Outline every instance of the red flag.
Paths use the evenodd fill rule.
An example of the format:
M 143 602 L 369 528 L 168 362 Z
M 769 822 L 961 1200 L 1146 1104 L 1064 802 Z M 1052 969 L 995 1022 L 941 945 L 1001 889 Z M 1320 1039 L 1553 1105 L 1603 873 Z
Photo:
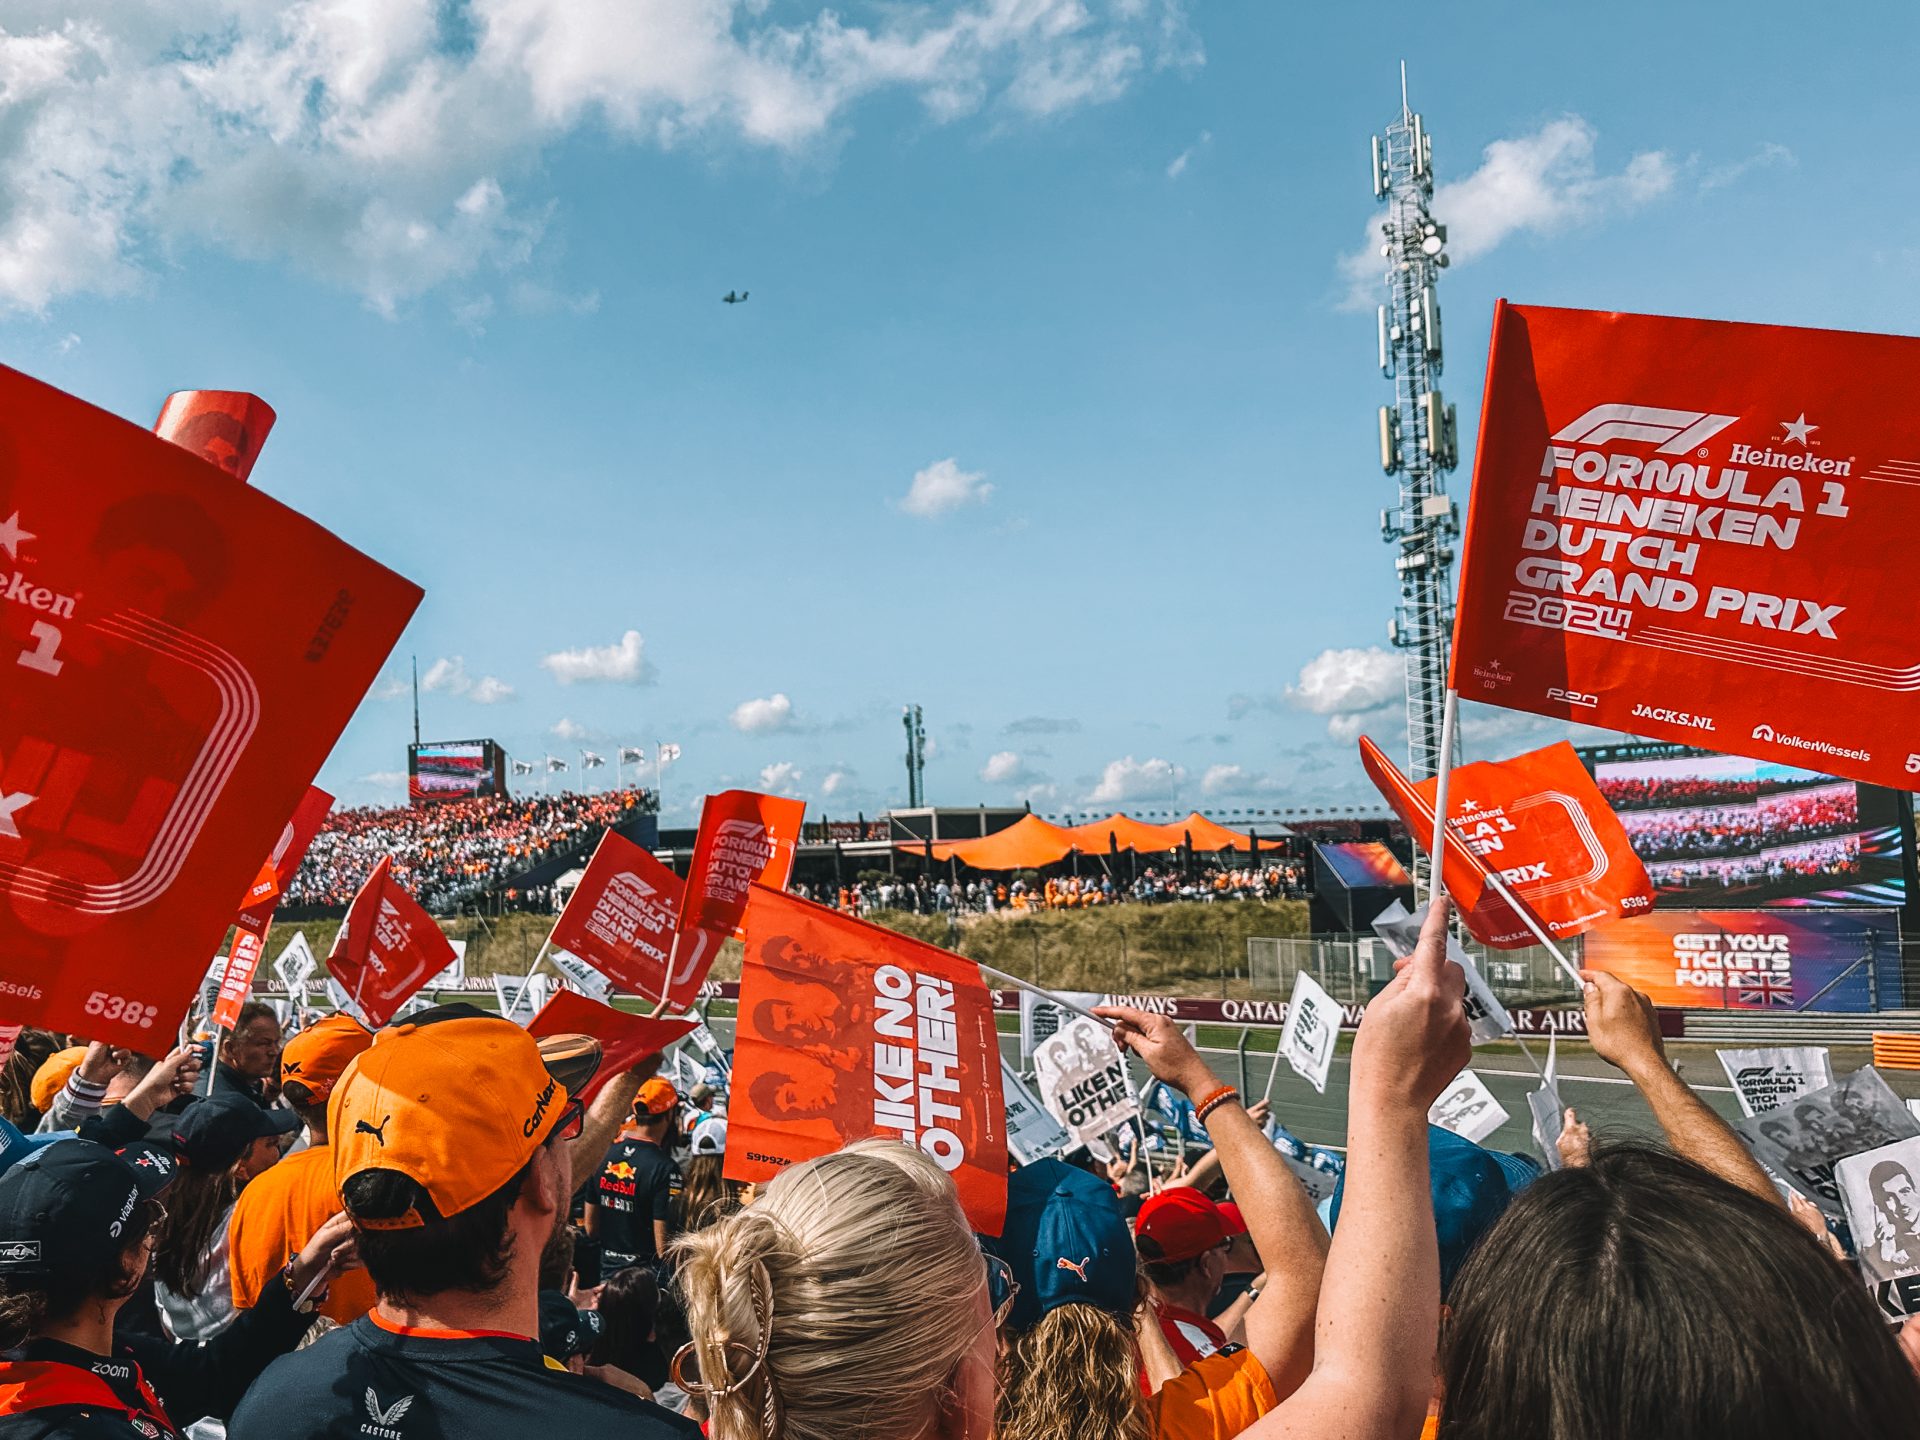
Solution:
M 1908 609 L 1889 600 L 1889 577 L 1906 574 L 1920 518 L 1920 432 L 1901 380 L 1920 362 L 1920 339 L 1500 304 L 1495 315 L 1452 655 L 1451 685 L 1465 698 L 1908 789 L 1920 784 L 1920 649 Z
M 642 847 L 608 829 L 595 850 L 583 876 L 553 928 L 549 943 L 587 962 L 622 987 L 650 996 L 663 994 L 685 882 Z
M 612 1077 L 624 1072 L 688 1035 L 701 1022 L 696 1018 L 647 1017 L 622 1011 L 566 989 L 556 992 L 527 1027 L 535 1038 L 558 1034 L 587 1034 L 602 1044 L 602 1058 L 599 1070 L 581 1097 L 589 1103 Z
M 263 399 L 248 392 L 197 390 L 174 392 L 166 400 L 153 428 L 155 434 L 222 468 L 241 482 L 246 482 L 277 415 Z
M 1622 916 L 1646 913 L 1653 907 L 1653 886 L 1625 831 L 1569 744 L 1562 742 L 1501 761 L 1454 767 L 1449 779 L 1449 821 L 1443 879 L 1468 929 L 1485 944 L 1500 949 L 1523 948 L 1537 942 L 1524 921 L 1491 886 L 1488 875 L 1496 871 L 1544 930 L 1555 937 L 1570 937 Z M 1367 736 L 1359 739 L 1363 767 L 1423 849 L 1431 845 L 1436 781 L 1411 782 Z
M 327 970 L 371 1027 L 387 1024 L 407 1000 L 456 959 L 454 949 L 432 918 L 391 875 L 391 857 L 383 857 L 360 889 L 350 907 L 327 961 Z
M 744 938 L 743 921 L 750 889 L 757 884 L 783 890 L 791 874 L 804 810 L 804 801 L 737 790 L 706 796 L 689 872 L 675 952 L 672 982 L 664 998 L 672 1006 L 683 1007 L 692 1001 L 728 935 Z
M 236 485 L 181 448 L 14 372 L 0 370 L 0 428 L 8 461 L 0 470 L 0 756 L 0 989 L 11 1019 L 156 1053 L 196 991 L 245 891 L 418 603 L 420 591 L 264 493 Z
M 237 1024 L 240 1010 L 250 994 L 278 898 L 290 882 L 331 807 L 333 796 L 311 785 L 284 829 L 272 855 L 261 868 L 240 907 L 233 947 L 224 972 L 213 1015 L 215 1025 L 228 1029 Z
M 982 1234 L 999 1235 L 1005 1218 L 1007 1149 L 999 1051 L 991 994 L 974 962 L 910 938 L 757 885 L 749 902 L 732 1080 L 725 1176 L 742 1181 L 766 1181 L 790 1164 L 831 1152 L 854 1140 L 879 1136 L 917 1145 L 952 1176 L 972 1225 Z

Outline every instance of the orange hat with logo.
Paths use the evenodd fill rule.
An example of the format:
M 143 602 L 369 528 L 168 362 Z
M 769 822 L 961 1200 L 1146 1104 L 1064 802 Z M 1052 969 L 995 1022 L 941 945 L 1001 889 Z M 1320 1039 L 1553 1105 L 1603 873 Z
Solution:
M 56 1051 L 47 1058 L 36 1071 L 30 1083 L 30 1099 L 35 1109 L 45 1113 L 77 1069 L 86 1053 L 86 1046 L 75 1046 Z
M 420 1188 L 439 1218 L 454 1216 L 496 1192 L 526 1164 L 570 1107 L 567 1093 L 543 1063 L 538 1042 L 519 1026 L 497 1017 L 461 1014 L 427 1023 L 403 1023 L 381 1030 L 369 1048 L 350 1063 L 331 1094 L 328 1116 L 336 1185 L 344 1192 L 349 1180 L 365 1171 L 391 1171 L 408 1177 Z M 417 1204 L 397 1216 L 354 1215 L 355 1222 L 369 1229 L 407 1229 L 427 1223 Z
M 301 1031 L 286 1043 L 281 1053 L 281 1079 L 283 1084 L 303 1085 L 310 1098 L 303 1104 L 325 1101 L 352 1060 L 372 1045 L 373 1037 L 365 1027 L 346 1013 L 336 1013 L 320 1020 Z
M 679 1099 L 678 1093 L 669 1082 L 656 1076 L 648 1079 L 639 1086 L 633 1105 L 633 1113 L 636 1118 L 656 1118 L 669 1113 L 677 1106 Z

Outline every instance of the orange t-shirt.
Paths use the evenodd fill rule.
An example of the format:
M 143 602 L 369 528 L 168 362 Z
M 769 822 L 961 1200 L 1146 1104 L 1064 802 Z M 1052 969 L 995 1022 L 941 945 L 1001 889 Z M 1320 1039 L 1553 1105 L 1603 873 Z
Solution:
M 1146 1402 L 1154 1440 L 1230 1440 L 1279 1404 L 1269 1377 L 1250 1351 L 1210 1355 L 1182 1371 Z
M 326 1221 L 343 1207 L 335 1184 L 330 1147 L 316 1146 L 284 1158 L 248 1183 L 235 1204 L 228 1225 L 228 1253 L 234 1307 L 252 1308 L 262 1289 L 311 1238 Z M 336 1275 L 329 1283 L 329 1295 L 318 1312 L 344 1325 L 370 1311 L 376 1297 L 372 1280 L 363 1268 Z

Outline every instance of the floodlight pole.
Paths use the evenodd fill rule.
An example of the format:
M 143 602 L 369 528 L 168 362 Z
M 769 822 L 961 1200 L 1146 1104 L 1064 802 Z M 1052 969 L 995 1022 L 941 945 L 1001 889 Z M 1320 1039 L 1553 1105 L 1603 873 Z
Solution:
M 1378 361 L 1383 377 L 1395 382 L 1393 402 L 1380 408 L 1378 421 L 1380 460 L 1384 472 L 1400 479 L 1397 505 L 1380 511 L 1382 539 L 1395 546 L 1401 598 L 1388 628 L 1390 642 L 1405 654 L 1409 776 L 1418 782 L 1444 773 L 1453 760 L 1443 736 L 1453 609 L 1451 570 L 1459 527 L 1458 507 L 1447 497 L 1445 480 L 1459 460 L 1455 412 L 1435 386 L 1444 364 L 1436 279 L 1447 263 L 1445 227 L 1432 219 L 1432 147 L 1421 116 L 1407 106 L 1402 65 L 1402 114 L 1372 141 L 1374 195 L 1389 211 L 1381 227 L 1386 302 L 1377 308 Z M 1427 880 L 1428 853 L 1416 847 L 1416 881 Z

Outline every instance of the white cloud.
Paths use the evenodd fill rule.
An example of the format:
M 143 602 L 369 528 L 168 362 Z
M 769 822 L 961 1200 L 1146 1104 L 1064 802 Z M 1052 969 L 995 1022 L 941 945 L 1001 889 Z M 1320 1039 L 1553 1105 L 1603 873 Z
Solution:
M 360 783 L 384 789 L 401 789 L 407 785 L 408 777 L 404 771 L 379 771 L 360 776 Z
M 762 733 L 790 728 L 793 722 L 793 707 L 788 695 L 777 693 L 769 697 L 748 700 L 735 707 L 730 718 L 731 724 L 742 733 Z
M 1140 761 L 1130 755 L 1106 764 L 1101 779 L 1087 797 L 1088 804 L 1112 804 L 1142 799 L 1171 800 L 1186 773 L 1183 768 L 1163 759 L 1156 758 Z
M 55 349 L 57 354 L 64 356 L 81 346 L 82 342 L 81 338 L 77 333 L 69 332 L 62 337 L 56 344 Z
M 1287 688 L 1286 698 L 1293 706 L 1315 714 L 1339 714 L 1376 708 L 1404 694 L 1404 661 L 1397 653 L 1379 647 L 1327 649 L 1303 665 L 1296 684 Z
M 1672 190 L 1679 171 L 1665 151 L 1640 151 L 1615 173 L 1601 174 L 1593 157 L 1597 132 L 1582 116 L 1569 115 L 1548 122 L 1530 134 L 1494 141 L 1485 148 L 1478 170 L 1437 187 L 1430 207 L 1433 217 L 1448 228 L 1447 253 L 1454 265 L 1471 263 L 1519 232 L 1545 235 L 1632 211 Z M 1339 262 L 1348 287 L 1342 308 L 1370 309 L 1380 302 L 1383 270 L 1381 220 L 1369 220 L 1363 245 Z
M 1150 70 L 1201 63 L 1181 0 L 965 0 L 943 6 L 870 6 L 871 24 L 850 23 L 833 7 L 770 6 L 766 0 L 474 0 L 457 8 L 429 0 L 209 1 L 158 7 L 74 0 L 9 18 L 0 39 L 0 183 L 9 199 L 0 223 L 0 306 L 38 311 L 68 293 L 125 291 L 147 280 L 149 259 L 204 243 L 249 260 L 282 261 L 359 294 L 384 313 L 433 288 L 515 269 L 528 261 L 549 220 L 550 203 L 530 190 L 545 149 L 578 130 L 663 148 L 739 144 L 791 153 L 837 141 L 856 102 L 882 92 L 909 97 L 938 125 L 983 112 L 1002 122 L 1110 101 Z
M 1202 794 L 1212 797 L 1266 797 L 1287 793 L 1290 787 L 1274 776 L 1246 770 L 1241 764 L 1219 763 L 1208 767 L 1201 779 Z
M 419 686 L 423 693 L 441 693 L 463 696 L 479 704 L 494 704 L 513 698 L 515 691 L 512 685 L 494 676 L 488 675 L 475 679 L 468 675 L 463 656 L 437 658 L 420 677 Z M 408 692 L 407 682 L 397 681 L 376 691 L 378 699 Z
M 761 789 L 765 792 L 776 794 L 793 794 L 803 777 L 802 773 L 793 763 L 783 761 L 769 764 L 761 769 L 759 777 Z
M 615 644 L 561 651 L 546 655 L 538 662 L 562 684 L 589 682 L 636 684 L 646 683 L 652 679 L 652 669 L 644 659 L 644 641 L 638 630 L 628 629 Z
M 1732 185 L 1755 171 L 1772 168 L 1793 168 L 1797 166 L 1797 156 L 1790 148 L 1775 142 L 1763 142 L 1753 153 L 1741 160 L 1708 169 L 1701 177 L 1700 190 L 1711 191 Z
M 1210 145 L 1212 138 L 1210 131 L 1202 131 L 1194 143 L 1182 150 L 1167 166 L 1165 172 L 1167 180 L 1177 180 L 1185 173 L 1197 152 Z
M 481 677 L 474 685 L 468 697 L 473 703 L 486 704 L 493 704 L 511 700 L 515 695 L 515 687 L 499 678 L 490 675 Z
M 983 781 L 996 784 L 1018 782 L 1027 776 L 1026 768 L 1020 754 L 1007 749 L 991 755 L 980 772 L 980 777 Z
M 852 788 L 857 782 L 857 773 L 848 768 L 842 767 L 833 770 L 825 776 L 820 786 L 821 795 L 830 797 Z
M 917 472 L 900 506 L 906 513 L 923 518 L 936 518 L 968 504 L 984 503 L 995 488 L 984 480 L 984 472 L 969 472 L 960 469 L 955 459 L 949 458 L 937 462 Z
M 565 741 L 576 741 L 586 738 L 590 733 L 587 727 L 579 724 L 568 717 L 564 717 L 551 727 L 551 734 Z

